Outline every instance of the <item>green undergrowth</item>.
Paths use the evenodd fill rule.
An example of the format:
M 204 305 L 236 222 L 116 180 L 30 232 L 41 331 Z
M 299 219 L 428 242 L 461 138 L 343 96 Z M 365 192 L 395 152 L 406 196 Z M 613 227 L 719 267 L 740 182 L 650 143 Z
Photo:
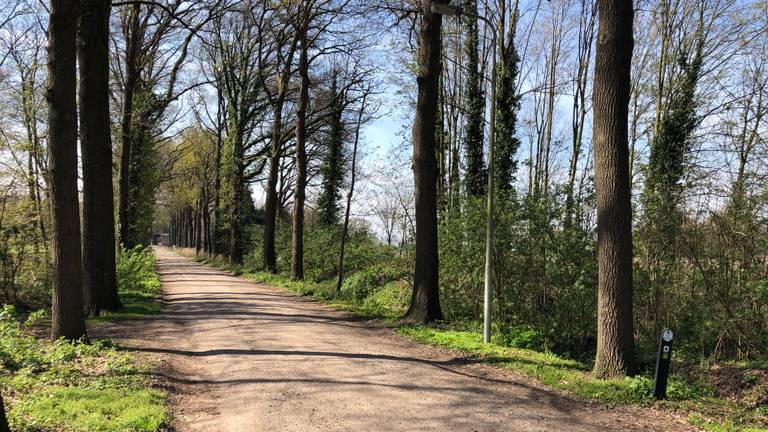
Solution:
M 165 394 L 151 386 L 148 366 L 134 359 L 130 354 L 120 351 L 108 341 L 99 340 L 88 343 L 80 341 L 69 342 L 62 339 L 52 342 L 33 336 L 32 331 L 45 316 L 44 312 L 33 313 L 21 324 L 13 306 L 5 306 L 0 313 L 0 359 L 2 363 L 0 381 L 12 431 L 62 430 L 67 431 L 157 431 L 167 423 L 168 413 Z
M 133 249 L 123 249 L 119 255 L 116 264 L 118 287 L 118 292 L 124 308 L 114 312 L 103 311 L 99 317 L 91 317 L 90 321 L 99 322 L 130 318 L 136 318 L 146 315 L 157 314 L 161 312 L 161 283 L 156 270 L 156 257 L 152 248 L 139 246 Z
M 0 359 L 2 363 L 0 382 L 12 429 L 16 431 L 159 431 L 168 423 L 168 411 L 165 393 L 152 386 L 149 366 L 105 340 L 68 342 L 63 339 L 53 342 L 34 336 L 42 334 L 43 324 L 47 324 L 45 311 L 32 313 L 22 322 L 22 318 L 11 305 L 0 311 Z M 90 324 L 129 318 L 135 318 L 160 312 L 161 283 L 155 269 L 156 259 L 152 248 L 138 248 L 121 251 L 117 261 L 117 276 L 119 296 L 124 307 L 116 312 L 102 311 L 101 316 L 88 318 Z
M 311 298 L 368 319 L 377 319 L 400 334 L 421 343 L 460 351 L 479 359 L 526 375 L 545 385 L 580 398 L 602 402 L 608 406 L 629 405 L 661 408 L 686 413 L 690 423 L 705 430 L 715 432 L 747 432 L 768 431 L 768 399 L 762 400 L 759 395 L 755 402 L 746 402 L 732 398 L 718 397 L 715 369 L 709 366 L 680 367 L 683 371 L 672 374 L 668 387 L 668 400 L 657 402 L 652 396 L 653 387 L 652 370 L 631 378 L 604 380 L 596 379 L 591 373 L 591 365 L 554 354 L 529 349 L 530 329 L 524 328 L 498 332 L 490 344 L 483 344 L 480 323 L 459 323 L 428 325 L 412 325 L 398 320 L 406 311 L 410 287 L 401 280 L 390 280 L 379 275 L 364 275 L 354 274 L 348 277 L 340 292 L 335 291 L 335 280 L 320 281 L 292 281 L 289 275 L 247 270 L 239 266 L 232 266 L 222 259 L 198 258 L 198 261 L 221 268 L 255 281 L 286 289 L 298 295 Z M 744 371 L 749 365 L 732 365 Z M 378 281 L 383 281 L 383 285 L 375 286 Z M 763 395 L 768 398 L 768 387 Z

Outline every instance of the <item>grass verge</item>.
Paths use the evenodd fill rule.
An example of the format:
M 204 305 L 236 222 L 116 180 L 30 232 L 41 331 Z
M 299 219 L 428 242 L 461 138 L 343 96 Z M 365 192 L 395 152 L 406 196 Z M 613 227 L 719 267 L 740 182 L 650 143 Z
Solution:
M 13 307 L 5 306 L 0 313 L 0 357 L 3 366 L 0 381 L 12 431 L 60 430 L 77 431 L 157 431 L 166 423 L 168 416 L 164 392 L 152 388 L 147 365 L 138 362 L 128 354 L 120 351 L 108 341 L 102 340 L 87 343 L 80 341 L 69 342 L 62 339 L 53 342 L 35 337 L 31 331 L 45 315 L 41 313 L 33 313 L 24 323 L 20 323 Z
M 165 392 L 153 387 L 149 366 L 116 347 L 108 339 L 89 342 L 60 340 L 51 342 L 34 335 L 44 322 L 47 313 L 43 311 L 32 313 L 22 323 L 13 306 L 5 306 L 0 312 L 0 383 L 12 431 L 38 431 L 42 430 L 123 432 L 132 431 L 159 431 L 167 423 L 169 415 Z M 118 290 L 124 308 L 116 312 L 104 312 L 98 317 L 89 318 L 89 324 L 143 316 L 160 312 L 160 281 L 155 271 L 155 257 L 152 250 L 138 248 L 120 253 L 117 264 Z
M 348 311 L 367 319 L 374 319 L 417 342 L 457 350 L 538 380 L 542 384 L 580 398 L 602 402 L 608 406 L 625 405 L 652 407 L 680 412 L 687 416 L 690 423 L 707 431 L 716 432 L 768 432 L 768 387 L 762 388 L 754 382 L 754 375 L 742 374 L 743 385 L 750 385 L 759 393 L 749 401 L 738 398 L 719 397 L 718 385 L 713 378 L 720 367 L 698 365 L 685 367 L 683 372 L 673 374 L 668 385 L 668 401 L 655 401 L 652 395 L 653 384 L 652 375 L 647 373 L 630 378 L 607 380 L 596 379 L 591 373 L 591 365 L 551 353 L 507 346 L 497 337 L 489 344 L 483 344 L 479 323 L 453 323 L 449 325 L 411 325 L 397 320 L 406 311 L 410 289 L 403 281 L 391 281 L 368 291 L 364 298 L 356 294 L 357 288 L 346 283 L 341 292 L 336 292 L 334 281 L 292 281 L 288 275 L 248 270 L 232 265 L 221 259 L 196 258 L 200 262 L 214 266 L 255 281 L 286 289 L 298 295 L 308 297 L 339 309 Z M 746 365 L 728 365 L 725 367 L 747 371 Z M 187 251 L 181 251 L 184 255 L 195 257 Z

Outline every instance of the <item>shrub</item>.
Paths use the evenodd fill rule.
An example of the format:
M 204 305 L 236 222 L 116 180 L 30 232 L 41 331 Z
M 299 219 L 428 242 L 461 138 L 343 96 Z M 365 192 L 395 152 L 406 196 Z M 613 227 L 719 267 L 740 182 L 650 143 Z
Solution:
M 36 341 L 34 337 L 23 332 L 17 321 L 18 316 L 15 307 L 11 305 L 4 305 L 0 313 L 0 359 L 3 368 L 13 372 L 23 368 L 38 369 L 43 364 L 43 359 L 36 350 Z
M 636 376 L 631 378 L 626 378 L 627 382 L 627 392 L 630 400 L 644 400 L 652 398 L 653 388 L 653 381 L 651 378 L 644 376 Z
M 532 326 L 508 326 L 510 327 L 504 328 L 500 336 L 501 340 L 505 346 L 513 347 L 517 348 L 534 349 L 541 346 L 543 343 L 540 335 Z
M 136 297 L 153 298 L 159 296 L 161 289 L 161 285 L 158 277 L 154 270 L 156 262 L 156 258 L 153 250 L 148 247 L 138 246 L 132 249 L 123 249 L 119 255 L 116 264 L 118 288 L 119 292 L 123 295 Z
M 345 279 L 342 290 L 348 292 L 357 302 L 361 302 L 388 283 L 397 280 L 404 275 L 391 267 L 376 266 L 356 273 Z

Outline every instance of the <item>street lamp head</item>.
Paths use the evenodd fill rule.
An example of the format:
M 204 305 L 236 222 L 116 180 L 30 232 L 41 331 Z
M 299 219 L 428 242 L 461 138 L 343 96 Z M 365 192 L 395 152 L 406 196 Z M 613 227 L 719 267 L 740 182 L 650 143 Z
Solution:
M 461 16 L 464 12 L 461 7 L 448 4 L 440 3 L 432 3 L 430 7 L 432 13 L 448 16 Z

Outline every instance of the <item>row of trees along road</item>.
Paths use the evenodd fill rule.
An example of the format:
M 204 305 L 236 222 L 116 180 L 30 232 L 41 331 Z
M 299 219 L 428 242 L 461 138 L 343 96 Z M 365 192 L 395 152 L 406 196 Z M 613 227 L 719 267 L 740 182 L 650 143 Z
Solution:
M 488 141 L 495 141 L 493 172 L 498 204 L 494 245 L 495 315 L 501 341 L 583 357 L 595 355 L 598 376 L 620 376 L 643 366 L 662 326 L 676 327 L 681 350 L 694 357 L 747 359 L 767 353 L 768 215 L 766 30 L 764 1 L 649 0 L 639 8 L 633 2 L 506 0 L 462 2 L 464 9 L 495 22 L 495 29 L 467 15 L 460 19 L 433 14 L 430 0 L 369 3 L 352 0 L 270 1 L 259 0 L 51 1 L 49 8 L 27 0 L 0 7 L 0 91 L 4 101 L 1 119 L 0 283 L 5 302 L 52 307 L 52 337 L 85 337 L 84 315 L 121 308 L 115 281 L 115 246 L 149 245 L 153 231 L 167 229 L 173 244 L 273 272 L 289 269 L 293 279 L 331 280 L 343 292 L 345 275 L 372 273 L 380 279 L 396 273 L 412 283 L 405 318 L 411 321 L 475 321 L 480 319 Z M 384 149 L 371 146 L 379 117 L 387 116 L 389 129 L 401 114 L 403 144 Z M 496 94 L 496 127 L 488 128 L 490 94 Z M 496 74 L 497 91 L 490 91 L 490 75 Z

